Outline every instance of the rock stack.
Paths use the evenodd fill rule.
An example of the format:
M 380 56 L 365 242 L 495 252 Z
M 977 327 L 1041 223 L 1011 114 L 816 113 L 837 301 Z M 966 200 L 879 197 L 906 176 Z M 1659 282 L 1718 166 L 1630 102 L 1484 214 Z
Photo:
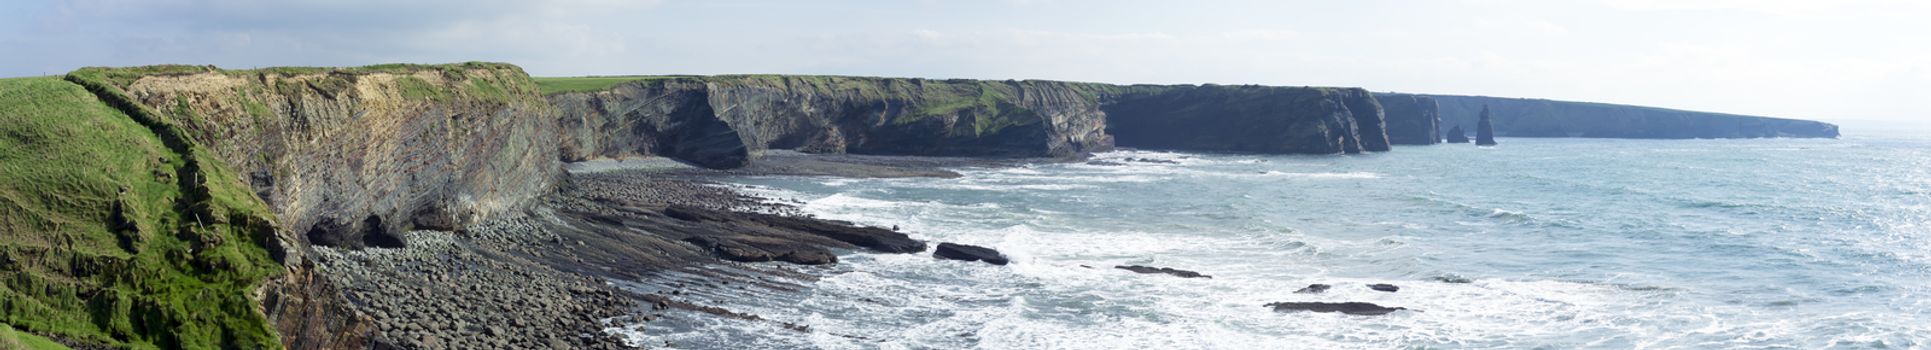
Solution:
M 1476 144 L 1480 146 L 1492 146 L 1497 144 L 1494 138 L 1494 134 L 1493 125 L 1490 119 L 1489 108 L 1485 105 L 1480 113 L 1477 130 Z
M 1468 143 L 1471 141 L 1461 126 L 1457 125 L 1449 130 L 1447 133 L 1447 143 Z

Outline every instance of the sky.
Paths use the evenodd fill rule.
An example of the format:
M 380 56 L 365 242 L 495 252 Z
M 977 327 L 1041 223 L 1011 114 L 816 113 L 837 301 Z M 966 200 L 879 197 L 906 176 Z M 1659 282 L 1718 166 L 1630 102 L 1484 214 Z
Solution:
M 998 79 L 1040 79 L 1127 83 L 1203 83 L 1365 87 L 1369 90 L 1576 100 L 1833 121 L 1931 121 L 1931 0 L 1458 0 L 1412 1 L 881 0 L 877 1 L 622 0 L 18 0 L 0 6 L 0 76 L 53 75 L 80 67 L 161 64 L 211 64 L 227 68 L 492 61 L 518 64 L 535 76 L 767 73 Z

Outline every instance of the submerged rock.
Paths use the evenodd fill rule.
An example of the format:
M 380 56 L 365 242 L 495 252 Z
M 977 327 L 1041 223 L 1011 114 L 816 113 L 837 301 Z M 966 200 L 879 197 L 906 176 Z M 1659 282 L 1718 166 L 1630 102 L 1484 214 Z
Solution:
M 1397 286 L 1390 284 L 1369 284 L 1368 287 L 1373 290 L 1377 291 L 1386 292 L 1397 292 L 1400 288 Z
M 1339 303 L 1317 302 L 1277 302 L 1264 305 L 1272 308 L 1277 312 L 1290 312 L 1305 311 L 1331 313 L 1336 312 L 1353 315 L 1383 315 L 1394 312 L 1408 309 L 1401 307 L 1387 307 L 1365 302 L 1345 302 Z
M 1331 285 L 1323 284 L 1310 284 L 1308 286 L 1298 290 L 1293 293 L 1306 294 L 1316 294 L 1323 293 L 1331 288 Z
M 1009 261 L 1004 255 L 993 249 L 984 247 L 949 243 L 940 243 L 934 251 L 934 257 L 943 259 L 969 261 L 982 261 L 996 265 L 1006 265 Z
M 1155 267 L 1132 265 L 1123 265 L 1121 266 L 1115 266 L 1115 268 L 1143 274 L 1165 274 L 1185 278 L 1207 278 L 1211 280 L 1212 276 L 1201 274 L 1197 272 L 1191 271 L 1160 267 Z

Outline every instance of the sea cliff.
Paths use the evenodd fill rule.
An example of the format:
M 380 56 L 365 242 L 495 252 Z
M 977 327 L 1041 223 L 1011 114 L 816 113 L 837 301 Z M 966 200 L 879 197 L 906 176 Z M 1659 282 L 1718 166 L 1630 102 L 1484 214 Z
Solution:
M 1840 136 L 1837 125 L 1814 121 L 1689 111 L 1637 106 L 1533 99 L 1438 95 L 1412 95 L 1432 98 L 1439 103 L 1443 125 L 1473 127 L 1477 124 L 1480 112 L 1485 105 L 1491 108 L 1494 130 L 1498 137 L 1573 137 L 1596 138 L 1674 139 L 1777 138 L 1834 138 Z M 1383 99 L 1409 94 L 1377 94 Z

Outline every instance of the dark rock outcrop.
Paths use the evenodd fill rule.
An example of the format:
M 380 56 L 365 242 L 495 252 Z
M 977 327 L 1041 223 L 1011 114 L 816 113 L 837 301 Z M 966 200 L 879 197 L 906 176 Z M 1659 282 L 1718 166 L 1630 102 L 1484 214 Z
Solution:
M 1006 265 L 1009 261 L 1004 255 L 993 249 L 984 247 L 947 243 L 939 243 L 934 252 L 935 257 L 943 259 L 967 261 L 981 261 L 995 265 Z
M 689 206 L 671 206 L 664 209 L 663 214 L 669 217 L 687 221 L 720 223 L 737 227 L 767 227 L 789 232 L 805 233 L 884 253 L 911 253 L 923 251 L 926 247 L 925 243 L 911 238 L 905 234 L 882 228 L 859 226 L 829 221 L 778 215 L 706 209 Z M 746 251 L 754 250 L 763 251 L 768 255 L 780 256 L 789 252 L 808 255 L 817 254 L 800 248 L 782 248 L 777 245 L 790 244 L 779 240 L 728 237 L 702 239 L 700 245 L 714 244 Z
M 1477 124 L 1477 129 L 1476 144 L 1482 146 L 1488 146 L 1497 145 L 1495 138 L 1495 134 L 1488 107 L 1484 106 L 1479 116 Z
M 1778 137 L 1803 138 L 1835 138 L 1840 134 L 1837 125 L 1813 121 L 1678 110 L 1637 106 L 1533 99 L 1438 95 L 1421 95 L 1436 99 L 1440 107 L 1440 116 L 1446 124 L 1475 125 L 1483 106 L 1491 106 L 1495 135 L 1510 137 L 1572 137 L 1595 138 L 1681 139 L 1763 138 Z
M 1107 116 L 1107 129 L 1120 146 L 1140 148 L 1285 154 L 1328 154 L 1385 151 L 1388 147 L 1380 107 L 1365 90 L 1339 88 L 1201 85 L 1158 86 L 1136 85 L 1123 89 L 1103 106 Z
M 1310 284 L 1310 285 L 1301 289 L 1295 291 L 1294 293 L 1305 294 L 1316 294 L 1323 293 L 1331 288 L 1333 286 L 1326 284 Z
M 1317 302 L 1277 302 L 1264 305 L 1272 308 L 1277 312 L 1290 312 L 1305 311 L 1329 313 L 1336 312 L 1354 315 L 1383 315 L 1406 309 L 1401 307 L 1386 307 L 1370 303 L 1360 302 L 1345 302 L 1339 303 Z
M 1211 280 L 1212 276 L 1201 274 L 1197 272 L 1161 267 L 1156 267 L 1132 265 L 1124 265 L 1120 266 L 1115 266 L 1115 268 L 1142 274 L 1165 274 L 1183 278 L 1207 278 Z
M 1400 289 L 1398 286 L 1390 284 L 1368 284 L 1367 286 L 1372 290 L 1376 291 L 1385 292 L 1396 292 Z
M 1438 113 L 1439 106 L 1433 98 L 1407 94 L 1378 93 L 1374 95 L 1383 108 L 1387 125 L 1387 135 L 1390 143 L 1397 145 L 1430 145 L 1442 143 L 1441 119 Z
M 1465 131 L 1458 125 L 1448 130 L 1446 137 L 1446 143 L 1456 144 L 1461 143 L 1467 143 L 1471 142 Z

